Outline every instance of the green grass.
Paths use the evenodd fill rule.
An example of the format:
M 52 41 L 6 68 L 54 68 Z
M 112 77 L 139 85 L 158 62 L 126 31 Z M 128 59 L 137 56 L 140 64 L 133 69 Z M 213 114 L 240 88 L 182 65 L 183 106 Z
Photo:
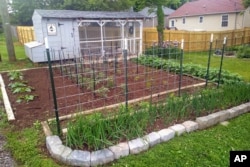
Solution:
M 0 52 L 2 60 L 2 62 L 0 62 L 0 72 L 3 71 L 13 70 L 17 69 L 21 69 L 34 67 L 34 64 L 29 60 L 25 54 L 24 48 L 25 47 L 18 42 L 16 40 L 14 43 L 15 52 L 17 60 L 16 62 L 10 62 L 8 61 L 8 57 L 7 50 L 4 37 L 3 34 L 0 34 Z
M 9 124 L 7 120 L 7 117 L 4 111 L 0 105 L 0 133 L 6 137 L 7 143 L 4 147 L 9 150 L 15 159 L 19 166 L 36 167 L 56 167 L 63 166 L 56 163 L 52 158 L 45 155 L 43 150 L 41 149 L 45 147 L 44 145 L 45 139 L 41 126 L 35 125 L 34 126 L 30 128 L 26 128 L 22 130 L 15 130 L 15 127 Z
M 152 148 L 148 151 L 139 155 L 131 155 L 127 157 L 121 159 L 114 163 L 113 162 L 113 166 L 121 167 L 122 166 L 126 167 L 135 166 L 145 167 L 152 166 L 156 167 L 169 166 L 173 167 L 208 166 L 214 167 L 221 166 L 229 166 L 229 160 L 230 150 L 250 150 L 250 142 L 249 144 L 250 136 L 250 112 L 235 119 L 231 120 L 228 126 L 218 125 L 207 130 L 200 131 L 193 133 L 177 137 L 170 141 L 156 146 Z
M 249 75 L 250 67 L 250 59 L 241 59 L 234 57 L 224 57 L 223 65 L 222 69 L 227 70 L 234 73 L 237 73 L 243 77 L 245 81 L 250 82 L 250 73 Z M 208 53 L 203 53 L 205 52 L 199 53 L 184 53 L 184 63 L 187 63 L 200 64 L 206 67 L 207 66 L 208 58 Z M 220 56 L 213 56 L 215 55 L 211 56 L 211 67 L 217 68 L 219 69 L 221 58 Z

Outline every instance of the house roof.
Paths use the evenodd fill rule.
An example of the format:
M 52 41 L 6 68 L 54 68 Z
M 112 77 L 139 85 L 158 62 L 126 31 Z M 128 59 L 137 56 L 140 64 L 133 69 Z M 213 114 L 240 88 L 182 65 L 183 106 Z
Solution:
M 145 7 L 145 8 L 138 12 L 139 13 L 145 16 L 146 17 L 151 17 L 149 18 L 155 17 L 157 16 L 156 12 L 156 8 L 154 8 L 152 12 L 150 10 L 152 9 L 148 7 Z M 174 12 L 176 10 L 171 9 L 167 7 L 162 6 L 163 11 L 165 16 L 167 16 Z
M 34 14 L 35 12 L 37 13 L 41 16 L 45 18 L 63 18 L 72 19 L 76 18 L 87 19 L 143 19 L 146 17 L 136 12 L 118 12 L 100 11 L 85 11 L 67 10 L 47 10 L 35 9 Z
M 187 2 L 184 4 L 169 16 L 170 18 L 188 16 L 207 15 L 214 14 L 229 13 L 233 13 L 237 12 L 244 11 L 245 8 L 244 7 L 242 4 L 242 0 L 193 0 L 195 1 Z

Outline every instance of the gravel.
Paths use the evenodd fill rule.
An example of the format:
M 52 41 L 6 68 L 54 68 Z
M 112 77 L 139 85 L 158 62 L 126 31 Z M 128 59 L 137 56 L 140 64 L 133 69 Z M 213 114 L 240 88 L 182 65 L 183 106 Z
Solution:
M 6 142 L 6 141 L 5 137 L 1 134 L 1 128 L 0 130 L 0 167 L 17 167 L 17 165 L 15 161 L 13 159 L 10 153 L 10 152 L 7 151 L 4 146 L 5 146 Z M 3 107 L 3 104 L 0 99 L 0 112 L 3 112 L 3 110 L 1 109 Z M 0 118 L 1 120 L 1 115 Z

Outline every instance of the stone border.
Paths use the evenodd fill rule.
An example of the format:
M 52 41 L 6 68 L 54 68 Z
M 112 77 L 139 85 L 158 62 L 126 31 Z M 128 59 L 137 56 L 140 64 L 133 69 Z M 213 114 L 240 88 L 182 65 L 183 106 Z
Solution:
M 181 124 L 177 124 L 165 129 L 156 132 L 152 132 L 149 134 L 141 138 L 134 139 L 130 141 L 121 143 L 101 150 L 89 152 L 90 151 L 75 150 L 63 145 L 59 137 L 55 135 L 51 135 L 51 131 L 47 129 L 50 127 L 45 127 L 47 123 L 45 122 L 42 123 L 46 136 L 46 146 L 52 157 L 68 165 L 75 166 L 83 166 L 85 167 L 101 165 L 111 162 L 122 157 L 128 156 L 130 154 L 138 154 L 142 152 L 147 150 L 157 144 L 168 141 L 176 136 L 180 136 L 184 133 L 189 133 L 199 129 L 204 129 L 212 126 L 229 119 L 233 118 L 250 111 L 250 102 L 231 108 L 207 115 L 208 116 L 199 117 L 194 121 L 186 121 Z
M 5 87 L 5 86 L 1 73 L 0 76 L 0 82 L 1 88 L 3 99 L 4 105 L 7 115 L 8 121 L 12 121 L 15 120 L 15 117 L 10 103 L 9 100 Z

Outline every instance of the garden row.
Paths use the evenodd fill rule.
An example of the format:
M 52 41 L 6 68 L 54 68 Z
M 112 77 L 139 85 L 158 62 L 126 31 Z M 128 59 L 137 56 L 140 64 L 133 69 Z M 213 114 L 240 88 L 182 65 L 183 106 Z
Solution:
M 13 94 L 16 94 L 17 96 L 16 102 L 19 103 L 24 102 L 28 102 L 34 100 L 34 98 L 37 96 L 31 93 L 34 89 L 34 88 L 28 85 L 27 81 L 24 80 L 24 77 L 22 72 L 18 71 L 12 71 L 7 74 L 9 78 L 10 82 L 11 81 L 8 85 L 8 86 Z
M 172 72 L 179 73 L 181 69 L 180 68 L 180 63 L 178 63 L 174 61 L 160 58 L 156 56 L 141 56 L 136 60 L 141 64 L 142 64 L 146 66 L 155 67 L 153 68 L 163 69 Z M 207 75 L 207 68 L 203 66 L 195 64 L 183 64 L 182 69 L 182 71 L 185 75 L 186 74 L 201 78 L 206 79 Z M 232 73 L 228 72 L 230 71 L 222 70 L 220 82 L 221 84 L 228 83 L 232 83 L 239 82 L 243 81 L 242 77 L 237 74 Z M 209 80 L 213 82 L 218 83 L 218 81 L 219 69 L 214 68 L 210 68 L 209 73 L 208 80 Z
M 243 82 L 239 82 L 234 84 L 227 84 L 218 89 L 212 88 L 201 90 L 191 95 L 185 94 L 179 97 L 172 94 L 168 97 L 167 97 L 165 101 L 154 104 L 150 102 L 142 102 L 134 106 L 129 106 L 129 108 L 121 106 L 118 113 L 111 115 L 98 113 L 88 116 L 80 116 L 68 123 L 66 136 L 64 136 L 66 145 L 73 148 L 92 150 L 96 150 L 104 148 L 117 143 L 121 141 L 128 140 L 141 136 L 149 131 L 154 131 L 159 123 L 165 126 L 182 120 L 189 119 L 211 113 L 217 110 L 222 109 L 241 104 L 250 100 L 250 85 Z

